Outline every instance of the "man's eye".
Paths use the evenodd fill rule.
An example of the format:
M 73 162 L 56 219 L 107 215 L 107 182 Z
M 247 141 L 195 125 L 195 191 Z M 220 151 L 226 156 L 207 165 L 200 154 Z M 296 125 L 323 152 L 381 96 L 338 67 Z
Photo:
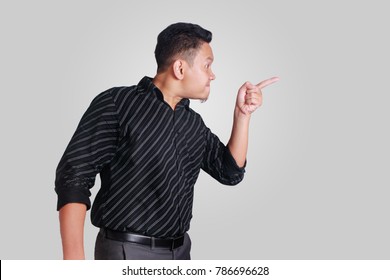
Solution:
M 210 65 L 208 64 L 207 63 L 205 67 L 208 69 Z

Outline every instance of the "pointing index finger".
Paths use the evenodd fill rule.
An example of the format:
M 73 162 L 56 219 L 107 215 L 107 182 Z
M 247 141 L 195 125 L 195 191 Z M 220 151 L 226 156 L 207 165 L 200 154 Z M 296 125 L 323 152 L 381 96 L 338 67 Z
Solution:
M 279 77 L 272 77 L 272 78 L 265 80 L 257 84 L 256 86 L 261 89 L 265 87 L 278 81 L 279 79 Z

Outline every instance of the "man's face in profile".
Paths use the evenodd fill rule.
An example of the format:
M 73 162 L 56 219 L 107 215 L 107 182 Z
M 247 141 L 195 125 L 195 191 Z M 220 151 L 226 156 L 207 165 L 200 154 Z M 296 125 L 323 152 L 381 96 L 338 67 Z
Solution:
M 211 69 L 214 58 L 212 50 L 208 43 L 203 43 L 197 52 L 192 65 L 191 65 L 186 62 L 186 64 L 183 81 L 188 95 L 187 98 L 194 99 L 207 100 L 210 92 L 210 85 L 211 81 L 215 79 L 215 76 Z

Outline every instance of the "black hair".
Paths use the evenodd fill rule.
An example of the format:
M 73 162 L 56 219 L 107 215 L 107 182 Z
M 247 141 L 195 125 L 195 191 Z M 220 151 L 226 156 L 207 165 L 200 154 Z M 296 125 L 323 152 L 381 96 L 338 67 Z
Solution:
M 158 71 L 164 71 L 173 61 L 179 57 L 181 57 L 191 65 L 198 50 L 204 42 L 210 43 L 212 39 L 212 33 L 198 25 L 189 23 L 178 22 L 169 26 L 158 35 L 156 48 L 155 49 L 155 55 Z

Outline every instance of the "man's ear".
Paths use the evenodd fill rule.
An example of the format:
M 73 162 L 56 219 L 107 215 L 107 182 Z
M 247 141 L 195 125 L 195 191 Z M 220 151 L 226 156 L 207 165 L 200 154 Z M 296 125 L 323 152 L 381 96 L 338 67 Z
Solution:
M 172 65 L 173 69 L 172 69 L 175 76 L 178 80 L 182 80 L 184 77 L 184 62 L 181 60 L 179 59 L 175 61 L 174 62 Z

